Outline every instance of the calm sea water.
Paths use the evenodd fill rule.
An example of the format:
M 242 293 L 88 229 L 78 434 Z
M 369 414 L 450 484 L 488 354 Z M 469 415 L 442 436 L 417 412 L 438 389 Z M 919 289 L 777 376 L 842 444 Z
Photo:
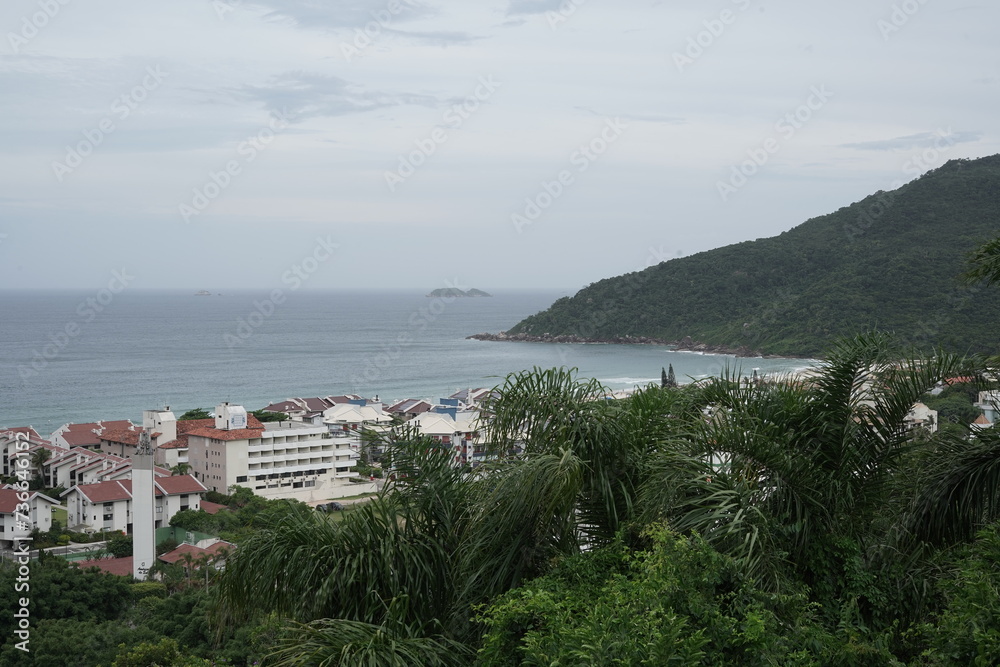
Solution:
M 229 292 L 198 297 L 188 291 L 128 291 L 119 294 L 63 291 L 0 292 L 0 427 L 33 425 L 45 436 L 63 423 L 115 419 L 141 420 L 142 410 L 170 406 L 178 414 L 195 407 L 210 408 L 225 400 L 256 409 L 283 398 L 355 393 L 388 401 L 410 397 L 436 399 L 462 388 L 498 385 L 507 373 L 535 367 L 568 366 L 617 390 L 659 381 L 661 368 L 672 363 L 679 381 L 718 373 L 726 366 L 777 372 L 808 366 L 803 360 L 761 360 L 675 352 L 655 346 L 571 345 L 466 341 L 471 333 L 504 331 L 527 315 L 543 310 L 564 292 L 500 292 L 489 298 L 443 300 L 425 297 L 422 292 L 377 292 L 303 291 L 286 293 L 281 303 L 270 302 L 268 292 Z

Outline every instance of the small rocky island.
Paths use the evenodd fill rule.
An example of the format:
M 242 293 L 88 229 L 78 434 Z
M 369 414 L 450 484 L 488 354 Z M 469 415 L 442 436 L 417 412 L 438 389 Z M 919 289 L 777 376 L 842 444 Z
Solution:
M 459 288 L 451 287 L 449 288 L 442 288 L 436 289 L 426 295 L 428 297 L 443 297 L 447 298 L 466 297 L 491 297 L 492 295 L 484 291 L 475 288 L 467 290 L 463 290 Z

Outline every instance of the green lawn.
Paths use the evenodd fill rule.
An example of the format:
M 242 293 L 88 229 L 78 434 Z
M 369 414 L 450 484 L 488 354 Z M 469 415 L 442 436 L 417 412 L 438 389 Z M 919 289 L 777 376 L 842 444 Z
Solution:
M 54 507 L 52 513 L 51 517 L 53 522 L 58 521 L 64 530 L 67 527 L 68 515 L 67 509 L 59 507 Z

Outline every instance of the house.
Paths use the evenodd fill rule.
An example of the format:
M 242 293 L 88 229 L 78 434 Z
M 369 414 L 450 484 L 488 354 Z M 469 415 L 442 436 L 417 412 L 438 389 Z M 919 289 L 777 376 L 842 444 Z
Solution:
M 135 430 L 136 426 L 128 420 L 116 420 L 114 421 L 100 421 L 92 423 L 77 424 L 67 423 L 57 429 L 50 435 L 49 440 L 52 444 L 65 448 L 77 447 L 96 448 L 100 447 L 100 440 L 98 436 L 106 431 Z
M 453 461 L 455 465 L 477 465 L 485 461 L 488 455 L 486 443 L 482 432 L 486 429 L 479 410 L 463 410 L 457 407 L 447 406 L 438 406 L 407 423 L 420 434 L 427 436 L 453 451 Z
M 405 420 L 410 420 L 432 409 L 433 405 L 427 401 L 419 399 L 406 399 L 386 408 L 385 412 Z
M 41 438 L 31 427 L 23 427 L 10 429 L 0 430 L 0 474 L 5 477 L 15 476 L 17 469 L 27 469 L 33 475 L 35 466 L 31 460 L 36 449 L 40 447 L 55 451 L 62 451 L 62 449 Z M 18 463 L 18 458 L 28 458 L 26 463 Z
M 120 530 L 126 533 L 132 533 L 132 480 L 110 480 L 89 484 L 78 484 L 61 494 L 66 503 L 69 525 L 77 530 L 96 531 Z M 199 510 L 202 497 L 207 490 L 204 484 L 190 475 L 154 478 L 155 508 L 155 528 L 167 526 L 170 520 L 177 512 L 188 509 Z
M 22 491 L 8 485 L 0 489 L 0 548 L 13 548 L 15 540 L 27 537 L 34 528 L 44 532 L 51 530 L 51 518 L 52 508 L 60 505 L 58 500 L 49 497 L 39 492 Z M 28 504 L 28 512 L 23 512 L 24 507 L 18 507 L 24 503 Z
M 189 562 L 193 568 L 198 568 L 203 563 L 212 562 L 214 567 L 218 569 L 228 555 L 235 551 L 238 545 L 214 538 L 206 544 L 201 543 L 195 544 L 184 543 L 157 558 L 162 562 L 170 564 L 179 563 L 186 566 Z
M 990 422 L 984 414 L 980 414 L 976 419 L 970 426 L 970 430 L 974 432 L 979 431 L 993 427 L 993 422 Z
M 354 395 L 333 396 L 305 398 L 290 398 L 280 402 L 271 404 L 262 409 L 269 412 L 279 412 L 288 414 L 290 419 L 319 425 L 323 419 L 323 413 L 331 407 L 352 401 L 363 400 L 360 396 Z
M 974 405 L 978 408 L 983 411 L 986 421 L 991 424 L 996 423 L 998 415 L 1000 411 L 1000 390 L 993 390 L 991 391 L 981 391 L 978 396 L 978 400 Z
M 931 433 L 935 433 L 938 428 L 938 412 L 931 409 L 923 403 L 919 402 L 915 404 L 904 418 L 903 422 L 906 427 L 910 429 L 920 427 L 925 429 Z
M 491 389 L 487 388 L 470 389 L 461 390 L 451 395 L 449 398 L 460 402 L 460 404 L 466 407 L 473 407 L 478 406 L 484 401 L 495 396 L 495 392 Z
M 371 401 L 364 399 L 353 399 L 346 403 L 339 404 L 325 411 L 323 423 L 327 425 L 337 447 L 343 448 L 348 446 L 352 451 L 352 458 L 359 459 L 362 446 L 362 433 L 366 430 L 380 431 L 394 422 L 392 416 L 386 413 L 381 402 Z

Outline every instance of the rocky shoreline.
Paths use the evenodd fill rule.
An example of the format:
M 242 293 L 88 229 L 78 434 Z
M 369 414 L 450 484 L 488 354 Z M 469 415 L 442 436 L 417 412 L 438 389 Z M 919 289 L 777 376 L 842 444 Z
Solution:
M 465 337 L 472 340 L 502 342 L 527 342 L 573 344 L 614 344 L 637 345 L 659 345 L 671 347 L 673 350 L 737 356 L 738 357 L 787 358 L 781 355 L 766 355 L 745 346 L 736 347 L 696 342 L 688 336 L 679 341 L 670 341 L 649 337 L 620 336 L 605 338 L 588 338 L 573 334 L 561 335 L 544 334 L 540 335 L 530 335 L 521 333 L 509 335 L 505 332 L 495 333 L 479 333 Z

